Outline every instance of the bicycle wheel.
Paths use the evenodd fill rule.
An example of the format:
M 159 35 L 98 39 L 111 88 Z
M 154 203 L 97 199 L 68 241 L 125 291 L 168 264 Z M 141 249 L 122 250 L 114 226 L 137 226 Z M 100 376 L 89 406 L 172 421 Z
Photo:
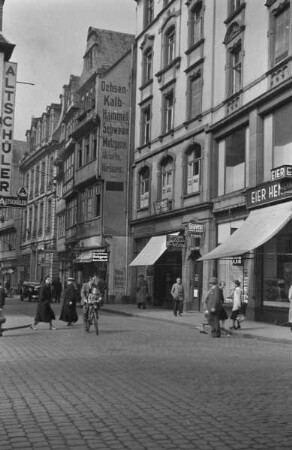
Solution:
M 98 319 L 96 313 L 94 313 L 93 317 L 93 321 L 96 333 L 97 336 L 99 334 L 98 325 Z

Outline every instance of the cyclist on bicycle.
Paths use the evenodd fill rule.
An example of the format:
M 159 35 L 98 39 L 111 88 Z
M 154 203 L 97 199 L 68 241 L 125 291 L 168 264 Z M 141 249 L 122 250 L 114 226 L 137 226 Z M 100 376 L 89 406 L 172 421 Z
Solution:
M 102 307 L 103 302 L 103 298 L 105 291 L 105 282 L 96 275 L 92 277 L 87 283 L 84 283 L 81 289 L 81 303 L 83 307 L 83 317 L 84 327 L 87 331 L 87 323 L 89 307 L 89 303 L 93 303 L 95 301 L 99 301 Z M 101 297 L 101 302 L 100 300 Z

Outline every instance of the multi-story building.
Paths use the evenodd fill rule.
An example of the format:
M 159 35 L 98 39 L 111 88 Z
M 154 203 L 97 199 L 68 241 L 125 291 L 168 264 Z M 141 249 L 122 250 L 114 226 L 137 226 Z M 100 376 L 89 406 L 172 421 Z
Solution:
M 58 275 L 58 263 L 56 251 L 56 229 L 55 220 L 56 186 L 55 176 L 56 168 L 54 164 L 56 156 L 56 145 L 58 141 L 58 125 L 61 109 L 61 104 L 51 104 L 40 117 L 32 119 L 30 129 L 26 132 L 27 142 L 27 150 L 20 162 L 19 168 L 23 176 L 23 185 L 28 194 L 26 208 L 23 209 L 21 243 L 21 266 L 23 270 L 22 280 L 40 281 L 44 279 L 46 275 L 54 276 Z
M 198 305 L 207 291 L 209 275 L 216 275 L 227 283 L 225 295 L 231 294 L 234 279 L 239 279 L 249 300 L 249 315 L 259 320 L 286 320 L 288 302 L 287 293 L 292 280 L 291 191 L 288 179 L 291 175 L 292 154 L 291 115 L 291 94 L 292 34 L 290 1 L 270 0 L 266 2 L 234 0 L 211 2 L 205 0 L 169 1 L 137 0 L 137 75 L 132 217 L 131 225 L 134 241 L 134 259 L 131 264 L 134 278 L 143 270 L 150 283 L 154 301 L 159 304 L 168 303 L 169 287 L 177 275 L 182 275 L 186 296 L 186 304 Z M 183 245 L 179 251 L 175 245 Z M 166 235 L 177 233 L 173 238 Z
M 57 172 L 57 231 L 57 246 L 60 262 L 59 268 L 62 281 L 69 275 L 74 275 L 80 285 L 97 271 L 108 282 L 108 301 L 117 301 L 127 295 L 126 285 L 127 249 L 127 196 L 129 141 L 129 115 L 131 64 L 132 47 L 135 37 L 129 34 L 97 29 L 89 27 L 81 77 L 71 76 L 68 85 L 64 86 L 60 127 L 61 132 L 58 147 Z

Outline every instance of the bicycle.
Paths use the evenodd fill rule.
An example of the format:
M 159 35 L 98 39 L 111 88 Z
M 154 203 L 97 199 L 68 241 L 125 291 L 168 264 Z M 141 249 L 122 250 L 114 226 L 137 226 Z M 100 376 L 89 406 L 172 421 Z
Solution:
M 98 323 L 99 315 L 98 311 L 102 303 L 102 298 L 100 295 L 96 300 L 90 301 L 90 300 L 86 302 L 87 307 L 87 311 L 84 314 L 84 327 L 85 331 L 89 332 L 91 324 L 92 325 L 94 325 L 96 333 L 97 336 L 99 333 Z

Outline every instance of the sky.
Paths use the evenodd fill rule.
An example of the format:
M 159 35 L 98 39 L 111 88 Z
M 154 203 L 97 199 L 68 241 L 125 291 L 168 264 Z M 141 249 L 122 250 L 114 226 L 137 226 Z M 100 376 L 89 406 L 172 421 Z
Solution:
M 3 36 L 16 46 L 10 60 L 17 63 L 17 82 L 14 133 L 14 139 L 26 141 L 25 133 L 30 127 L 32 117 L 40 117 L 50 103 L 59 103 L 63 89 L 63 85 L 68 83 L 70 74 L 81 75 L 88 30 L 90 26 L 103 29 L 135 34 L 136 4 L 135 0 L 5 0 L 3 14 Z M 34 83 L 34 85 L 26 84 L 21 83 Z

